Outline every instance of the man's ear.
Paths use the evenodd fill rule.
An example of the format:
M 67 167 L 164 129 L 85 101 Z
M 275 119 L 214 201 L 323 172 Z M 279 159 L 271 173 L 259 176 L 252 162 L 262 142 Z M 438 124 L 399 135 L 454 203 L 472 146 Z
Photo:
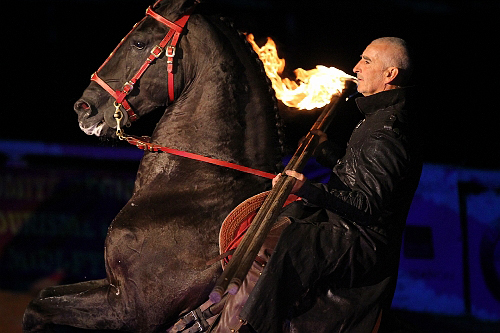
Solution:
M 397 80 L 395 79 L 397 78 L 399 73 L 399 69 L 396 67 L 390 67 L 386 69 L 385 76 L 385 83 L 388 84 L 396 84 Z

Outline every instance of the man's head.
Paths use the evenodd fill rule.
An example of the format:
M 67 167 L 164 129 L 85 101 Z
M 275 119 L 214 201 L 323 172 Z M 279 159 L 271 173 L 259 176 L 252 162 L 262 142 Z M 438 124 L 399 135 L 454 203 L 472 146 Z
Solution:
M 411 70 L 411 65 L 407 47 L 405 41 L 399 38 L 393 37 L 384 37 L 372 41 L 366 48 L 361 56 L 361 58 L 353 70 L 357 74 L 358 82 L 358 91 L 365 96 L 372 95 L 382 91 L 398 88 L 404 84 L 408 77 Z

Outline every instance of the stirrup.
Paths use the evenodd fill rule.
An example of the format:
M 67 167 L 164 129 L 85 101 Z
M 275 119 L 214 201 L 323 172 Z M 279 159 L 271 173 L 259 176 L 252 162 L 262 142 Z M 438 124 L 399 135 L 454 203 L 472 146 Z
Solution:
M 186 333 L 205 332 L 209 330 L 212 325 L 208 323 L 208 319 L 220 314 L 223 308 L 227 298 L 227 294 L 219 303 L 212 304 L 202 311 L 200 306 L 196 309 L 189 312 L 178 320 L 171 329 L 171 333 L 179 332 Z

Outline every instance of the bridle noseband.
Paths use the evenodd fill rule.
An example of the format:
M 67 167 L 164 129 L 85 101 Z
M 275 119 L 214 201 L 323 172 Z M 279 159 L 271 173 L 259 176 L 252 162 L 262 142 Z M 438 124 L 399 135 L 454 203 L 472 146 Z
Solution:
M 148 7 L 146 11 L 146 16 L 140 21 L 134 25 L 132 29 L 121 41 L 96 72 L 91 75 L 91 80 L 98 84 L 112 96 L 115 100 L 114 104 L 116 109 L 114 116 L 119 128 L 120 121 L 123 117 L 120 108 L 121 106 L 128 113 L 128 121 L 132 122 L 138 119 L 138 115 L 134 111 L 126 99 L 127 95 L 133 90 L 134 86 L 151 64 L 161 55 L 164 50 L 167 58 L 168 103 L 171 103 L 174 99 L 173 61 L 175 56 L 176 47 L 185 25 L 189 18 L 194 8 L 193 7 L 177 21 L 171 22 Z M 170 28 L 161 42 L 152 48 L 146 60 L 132 78 L 124 84 L 122 90 L 113 90 L 109 85 L 97 75 L 101 70 L 109 61 L 118 49 L 139 24 L 143 22 L 148 16 L 151 17 Z

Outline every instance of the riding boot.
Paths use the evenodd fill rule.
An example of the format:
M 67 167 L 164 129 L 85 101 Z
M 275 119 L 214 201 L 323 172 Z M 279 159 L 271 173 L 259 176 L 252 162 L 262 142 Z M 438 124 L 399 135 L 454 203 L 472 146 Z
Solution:
M 257 281 L 260 276 L 274 249 L 282 232 L 291 222 L 288 218 L 284 217 L 278 220 L 269 233 L 263 245 L 259 251 L 256 259 L 253 263 L 246 277 L 238 291 L 235 295 L 229 295 L 221 315 L 220 320 L 217 326 L 213 331 L 218 333 L 247 332 L 253 332 L 250 327 L 247 328 L 244 321 L 240 320 L 239 314 L 246 302 Z

